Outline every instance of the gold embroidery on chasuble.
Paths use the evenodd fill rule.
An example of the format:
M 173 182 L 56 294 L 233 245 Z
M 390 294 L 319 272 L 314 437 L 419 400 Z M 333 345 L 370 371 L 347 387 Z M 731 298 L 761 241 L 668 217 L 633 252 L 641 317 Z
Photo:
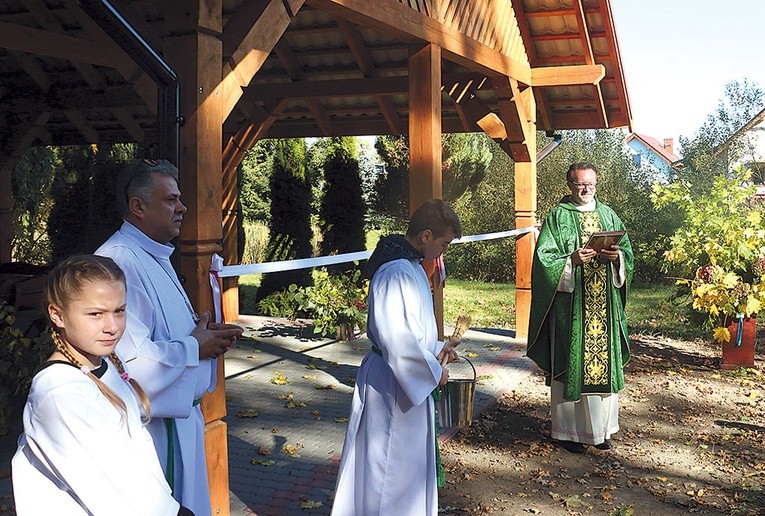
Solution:
M 583 346 L 583 385 L 607 385 L 609 380 L 608 359 L 607 310 L 606 298 L 607 263 L 594 259 L 584 265 L 582 270 L 584 287 Z M 586 243 L 592 233 L 601 230 L 600 220 L 597 212 L 580 212 L 581 235 L 582 241 Z

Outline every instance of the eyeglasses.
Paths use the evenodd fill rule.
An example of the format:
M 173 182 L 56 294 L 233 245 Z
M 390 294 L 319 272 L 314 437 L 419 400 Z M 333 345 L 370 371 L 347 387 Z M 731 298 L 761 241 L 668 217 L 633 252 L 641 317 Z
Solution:
M 568 183 L 574 186 L 578 189 L 581 190 L 585 188 L 591 189 L 595 189 L 597 185 L 596 183 L 581 183 L 570 181 L 568 181 Z

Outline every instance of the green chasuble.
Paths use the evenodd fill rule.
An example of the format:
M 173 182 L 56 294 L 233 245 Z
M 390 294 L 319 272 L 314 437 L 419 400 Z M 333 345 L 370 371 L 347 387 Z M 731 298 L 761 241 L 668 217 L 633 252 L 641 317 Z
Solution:
M 583 393 L 615 393 L 624 388 L 623 366 L 629 360 L 629 342 L 624 308 L 633 270 L 633 253 L 627 234 L 619 244 L 625 265 L 626 279 L 621 289 L 614 288 L 611 263 L 597 258 L 586 264 L 575 268 L 575 287 L 573 292 L 557 292 L 558 286 L 568 258 L 576 250 L 581 248 L 593 232 L 625 229 L 624 225 L 612 209 L 596 200 L 595 211 L 580 212 L 567 196 L 552 210 L 543 223 L 535 250 L 532 271 L 532 294 L 527 355 L 552 378 L 564 384 L 564 399 L 578 401 Z M 552 347 L 556 356 L 550 356 Z

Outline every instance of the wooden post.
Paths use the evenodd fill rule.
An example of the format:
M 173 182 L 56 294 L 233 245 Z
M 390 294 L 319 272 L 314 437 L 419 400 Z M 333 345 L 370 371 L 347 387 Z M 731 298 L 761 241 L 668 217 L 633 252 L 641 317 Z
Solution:
M 442 197 L 441 91 L 441 48 L 432 44 L 410 48 L 409 63 L 409 133 L 410 155 L 409 205 L 411 214 L 426 200 Z M 443 289 L 437 280 L 433 285 L 434 307 L 440 338 L 444 337 L 443 320 Z M 425 264 L 427 270 L 432 270 L 432 264 Z
M 180 247 L 180 271 L 186 279 L 185 288 L 199 312 L 212 311 L 212 297 L 208 276 L 212 254 L 221 252 L 222 202 L 222 109 L 220 85 L 222 78 L 222 15 L 222 0 L 198 0 L 186 2 L 167 2 L 165 49 L 165 56 L 179 75 L 180 87 L 180 112 L 187 120 L 181 130 L 180 169 L 180 187 L 184 203 L 188 206 L 181 232 Z M 229 515 L 229 500 L 226 425 L 220 419 L 226 415 L 223 361 L 218 360 L 218 383 L 215 391 L 204 397 L 202 404 L 206 425 L 205 445 L 213 515 Z
M 516 337 L 524 339 L 528 337 L 528 327 L 531 304 L 531 271 L 535 242 L 535 233 L 527 233 L 516 239 Z M 528 227 L 536 222 L 536 162 L 515 163 L 515 210 L 516 228 Z
M 536 223 L 537 195 L 536 132 L 535 115 L 536 111 L 534 98 L 530 87 L 522 93 L 516 104 L 520 107 L 519 111 L 525 115 L 521 118 L 521 123 L 526 125 L 524 145 L 528 151 L 529 161 L 515 163 L 515 210 L 516 228 L 528 227 Z M 528 327 L 531 304 L 531 270 L 535 244 L 535 233 L 525 233 L 516 240 L 516 338 L 528 339 Z

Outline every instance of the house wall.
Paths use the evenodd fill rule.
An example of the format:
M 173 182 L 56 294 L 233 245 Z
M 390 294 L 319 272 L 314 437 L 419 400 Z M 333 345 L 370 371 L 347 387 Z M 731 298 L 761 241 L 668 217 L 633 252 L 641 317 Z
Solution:
M 639 162 L 640 166 L 653 171 L 655 181 L 667 181 L 670 175 L 672 169 L 667 163 L 641 141 L 634 137 L 628 144 L 633 154 L 633 158 L 639 156 Z

